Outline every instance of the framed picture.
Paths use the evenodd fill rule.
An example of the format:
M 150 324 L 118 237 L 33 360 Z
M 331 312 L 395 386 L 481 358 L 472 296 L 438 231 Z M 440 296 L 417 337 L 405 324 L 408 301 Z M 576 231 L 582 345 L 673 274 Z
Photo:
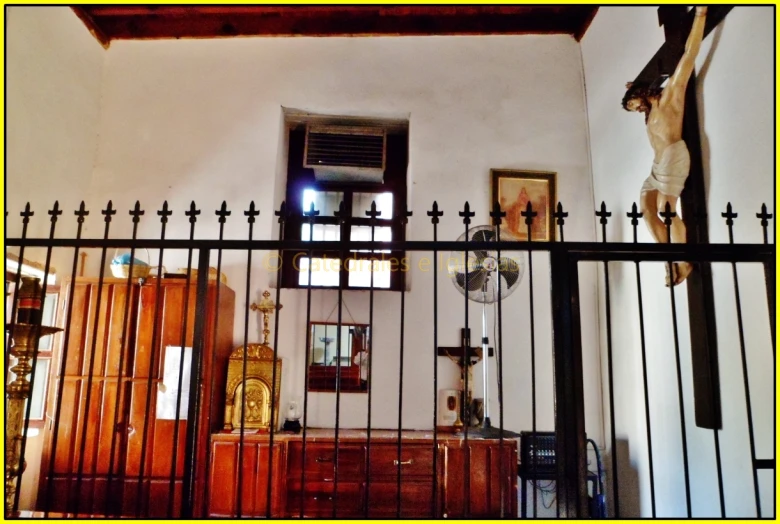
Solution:
M 528 227 L 521 213 L 526 210 L 528 202 L 531 202 L 532 208 L 537 214 L 531 226 L 531 241 L 555 241 L 555 232 L 553 212 L 557 203 L 556 182 L 556 173 L 550 172 L 491 169 L 492 187 L 490 209 L 492 210 L 493 202 L 499 202 L 501 208 L 506 214 L 504 221 L 504 229 L 520 240 L 528 240 Z

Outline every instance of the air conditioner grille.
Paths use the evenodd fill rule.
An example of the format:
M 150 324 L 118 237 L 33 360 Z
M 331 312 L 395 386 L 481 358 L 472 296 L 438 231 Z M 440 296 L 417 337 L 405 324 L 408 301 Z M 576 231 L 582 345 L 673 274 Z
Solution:
M 325 129 L 310 127 L 307 134 L 306 154 L 304 162 L 305 166 L 310 168 L 325 167 L 346 167 L 376 169 L 384 170 L 385 137 L 383 130 L 365 129 L 343 128 L 343 130 L 331 127 Z

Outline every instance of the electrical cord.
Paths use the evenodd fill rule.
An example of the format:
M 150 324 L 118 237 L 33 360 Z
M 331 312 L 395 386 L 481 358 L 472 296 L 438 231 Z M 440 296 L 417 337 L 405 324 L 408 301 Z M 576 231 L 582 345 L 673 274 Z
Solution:
M 532 480 L 531 483 L 534 489 L 538 489 L 541 493 L 541 498 L 542 504 L 545 509 L 551 509 L 557 498 L 557 489 L 552 487 L 555 481 L 548 481 L 548 484 L 546 486 L 542 486 L 536 481 Z M 549 495 L 549 493 L 553 495 L 548 505 L 545 501 L 545 495 Z

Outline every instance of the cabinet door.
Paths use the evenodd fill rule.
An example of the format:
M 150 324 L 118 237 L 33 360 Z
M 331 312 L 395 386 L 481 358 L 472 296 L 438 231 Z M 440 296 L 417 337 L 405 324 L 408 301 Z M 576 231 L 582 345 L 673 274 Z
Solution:
M 501 451 L 497 441 L 470 441 L 467 449 L 461 443 L 448 445 L 445 451 L 444 496 L 444 504 L 443 517 L 448 518 L 497 518 L 508 516 L 515 519 L 517 513 L 517 476 L 516 443 L 512 441 L 505 441 Z
M 196 294 L 195 285 L 165 284 L 159 286 L 153 281 L 141 288 L 133 369 L 132 391 L 127 429 L 126 474 L 124 482 L 125 514 L 133 515 L 140 511 L 141 516 L 158 517 L 175 517 L 179 515 L 181 502 L 186 441 L 186 405 L 189 395 L 190 382 L 182 382 L 179 419 L 177 424 L 175 400 L 170 410 L 162 405 L 158 410 L 158 400 L 163 400 L 162 391 L 171 392 L 178 387 L 178 373 L 183 360 L 183 377 L 189 376 L 190 356 L 182 347 L 191 348 L 196 308 Z M 166 361 L 168 351 L 176 357 Z
M 121 505 L 121 483 L 115 480 L 122 474 L 124 437 L 122 429 L 126 387 L 129 382 L 127 364 L 132 352 L 135 317 L 133 313 L 139 286 L 128 287 L 124 281 L 107 280 L 99 292 L 97 281 L 87 280 L 63 285 L 65 299 L 58 315 L 58 326 L 65 328 L 68 308 L 73 307 L 66 341 L 64 332 L 59 347 L 55 348 L 51 369 L 51 385 L 47 407 L 47 420 L 37 508 L 42 509 L 47 506 L 47 493 L 49 486 L 49 511 L 77 511 L 81 514 L 96 514 L 115 513 Z M 62 390 L 60 413 L 56 413 L 60 386 Z M 55 416 L 59 419 L 55 436 Z M 64 374 L 61 374 L 63 358 L 65 362 Z M 110 489 L 107 482 L 110 475 L 112 480 Z M 53 453 L 53 469 L 49 469 Z M 124 361 L 119 363 L 123 352 Z
M 217 441 L 212 442 L 212 462 L 209 492 L 208 517 L 238 517 L 237 499 L 239 452 L 239 444 L 235 441 Z M 269 449 L 268 442 L 245 442 L 242 460 L 241 499 L 241 517 L 266 517 L 268 502 L 268 471 Z M 284 444 L 276 443 L 273 450 L 271 481 L 272 485 L 271 502 L 271 516 L 276 517 L 282 516 L 284 488 Z

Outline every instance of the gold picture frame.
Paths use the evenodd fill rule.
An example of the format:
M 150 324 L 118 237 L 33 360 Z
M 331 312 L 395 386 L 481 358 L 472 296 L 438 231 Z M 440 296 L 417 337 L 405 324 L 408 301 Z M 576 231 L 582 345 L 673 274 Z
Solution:
M 490 210 L 497 201 L 506 215 L 502 224 L 502 229 L 508 232 L 520 240 L 528 240 L 528 231 L 525 219 L 520 213 L 526 210 L 527 204 L 530 200 L 533 209 L 537 214 L 531 226 L 531 241 L 555 241 L 555 224 L 553 214 L 557 201 L 556 172 L 512 170 L 506 169 L 491 169 L 491 197 Z

